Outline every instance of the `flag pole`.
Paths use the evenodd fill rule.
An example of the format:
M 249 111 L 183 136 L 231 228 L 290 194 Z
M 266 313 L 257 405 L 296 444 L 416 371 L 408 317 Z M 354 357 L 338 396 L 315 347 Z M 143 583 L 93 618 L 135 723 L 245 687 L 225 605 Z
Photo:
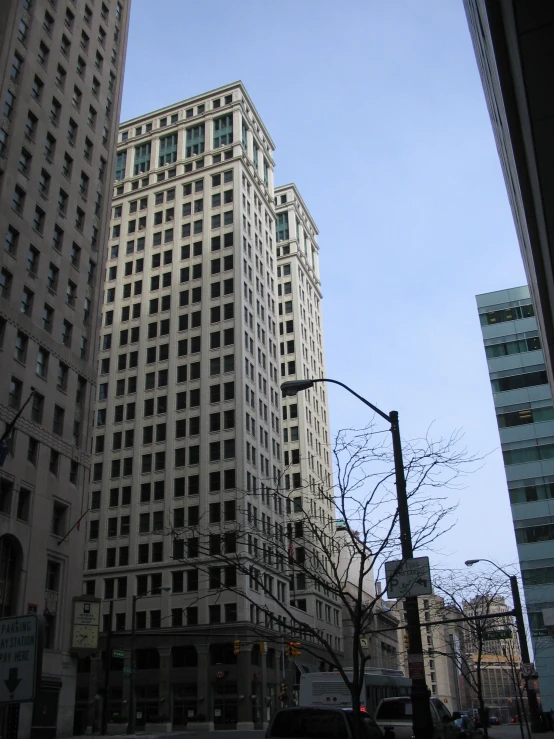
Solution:
M 8 452 L 9 439 L 15 427 L 17 421 L 36 392 L 34 387 L 31 386 L 31 390 L 27 399 L 10 423 L 8 423 L 4 432 L 0 438 L 0 467 L 2 467 Z
M 79 528 L 80 523 L 84 516 L 88 513 L 89 509 L 87 509 L 61 540 L 58 541 L 57 544 L 59 546 L 65 541 L 70 534 L 76 527 Z

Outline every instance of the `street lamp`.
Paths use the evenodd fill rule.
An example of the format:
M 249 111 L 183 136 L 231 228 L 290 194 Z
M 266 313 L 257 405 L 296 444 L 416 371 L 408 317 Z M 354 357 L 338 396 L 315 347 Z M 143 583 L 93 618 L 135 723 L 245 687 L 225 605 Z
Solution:
M 325 382 L 341 386 L 389 423 L 392 437 L 398 512 L 402 556 L 403 560 L 413 559 L 413 549 L 401 441 L 397 411 L 392 411 L 388 414 L 382 411 L 342 382 L 326 378 L 285 381 L 281 385 L 282 397 L 293 396 L 299 392 L 312 388 L 315 383 Z M 412 678 L 413 728 L 415 739 L 427 739 L 434 733 L 429 703 L 429 691 L 424 677 Z M 423 661 L 423 649 L 417 596 L 405 597 L 405 608 L 407 629 L 409 636 L 409 644 L 408 653 Z
M 134 735 L 136 731 L 135 687 L 135 645 L 136 623 L 136 604 L 139 599 L 153 593 L 160 594 L 162 591 L 167 592 L 171 591 L 171 587 L 167 586 L 162 586 L 150 590 L 140 595 L 133 595 L 132 606 L 131 634 L 130 657 L 131 665 L 130 682 L 129 709 L 129 718 L 126 731 L 127 735 Z
M 480 562 L 486 562 L 493 565 L 497 570 L 501 572 L 509 579 L 514 607 L 514 613 L 522 662 L 526 664 L 530 663 L 530 658 L 526 634 L 518 582 L 516 575 L 511 575 L 504 569 L 493 561 L 489 559 L 479 558 L 481 559 L 472 559 L 465 561 L 465 566 L 470 567 Z M 542 731 L 542 727 L 536 691 L 530 687 L 527 679 L 526 684 L 531 718 L 532 730 L 537 732 Z

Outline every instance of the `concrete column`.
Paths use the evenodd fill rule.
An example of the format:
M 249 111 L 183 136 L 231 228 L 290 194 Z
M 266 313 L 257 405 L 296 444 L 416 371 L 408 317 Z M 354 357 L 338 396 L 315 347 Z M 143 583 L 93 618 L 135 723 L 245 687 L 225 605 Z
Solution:
M 261 683 L 261 714 L 262 729 L 266 729 L 268 725 L 268 712 L 267 699 L 268 695 L 267 688 L 267 656 L 266 652 L 260 652 L 260 659 Z
M 158 647 L 160 659 L 159 678 L 159 713 L 171 716 L 171 688 L 170 681 L 171 659 L 171 647 Z
M 251 696 L 252 671 L 251 662 L 251 655 L 252 645 L 241 645 L 240 653 L 237 658 L 237 684 L 238 692 L 237 721 L 237 731 L 254 730 L 253 712 Z
M 130 682 L 129 678 L 131 666 L 131 652 L 129 648 L 125 648 L 124 653 L 124 674 L 122 686 L 122 692 L 123 710 L 128 720 L 129 717 L 129 708 L 130 686 Z
M 205 153 L 211 153 L 213 150 L 213 134 L 214 128 L 213 119 L 206 119 L 205 122 L 205 129 L 204 133 L 205 137 Z
M 196 646 L 198 656 L 197 679 L 198 686 L 197 699 L 197 715 L 204 714 L 206 722 L 213 722 L 213 710 L 210 681 L 209 676 L 209 645 L 205 644 L 201 644 Z
M 87 729 L 87 733 L 92 733 L 100 728 L 99 722 L 100 720 L 100 702 L 96 700 L 99 684 L 98 680 L 101 661 L 99 656 L 93 655 L 90 659 L 89 688 L 88 701 L 89 707 L 88 712 Z
M 151 156 L 150 163 L 151 161 L 150 172 L 158 167 L 158 162 L 160 143 L 160 137 L 159 135 L 151 139 Z

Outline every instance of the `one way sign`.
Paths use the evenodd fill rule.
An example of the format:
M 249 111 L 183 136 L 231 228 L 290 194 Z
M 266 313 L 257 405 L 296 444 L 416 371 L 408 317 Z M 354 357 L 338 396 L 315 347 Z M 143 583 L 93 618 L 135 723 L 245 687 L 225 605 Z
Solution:
M 38 619 L 36 614 L 0 619 L 0 704 L 7 703 L 16 703 L 33 701 L 35 696 L 39 633 Z
M 385 571 L 387 586 L 387 594 L 390 599 L 399 599 L 411 596 L 416 596 L 432 594 L 429 559 L 428 557 L 421 557 L 403 561 L 392 561 L 385 563 Z

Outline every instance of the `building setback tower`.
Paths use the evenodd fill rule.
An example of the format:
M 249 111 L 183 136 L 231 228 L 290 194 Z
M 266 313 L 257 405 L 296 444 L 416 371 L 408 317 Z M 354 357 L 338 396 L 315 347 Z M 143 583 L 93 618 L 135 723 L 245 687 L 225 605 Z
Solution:
M 528 288 L 524 286 L 477 296 L 477 301 L 502 448 L 526 603 L 540 685 L 542 707 L 545 712 L 554 709 L 554 645 L 544 626 L 544 611 L 554 608 L 554 528 L 552 524 L 554 489 L 554 411 L 536 319 Z
M 18 737 L 69 736 L 73 731 L 77 660 L 70 656 L 72 597 L 81 594 L 84 532 L 70 530 L 87 508 L 86 489 L 90 469 L 89 440 L 92 389 L 96 381 L 98 321 L 103 270 L 103 246 L 109 223 L 113 163 L 122 88 L 130 4 L 129 0 L 97 0 L 88 4 L 58 0 L 8 0 L 2 3 L 0 30 L 0 97 L 4 111 L 0 123 L 0 237 L 4 245 L 0 255 L 1 424 L 3 433 L 35 388 L 35 393 L 17 421 L 0 473 L 0 615 L 5 617 L 29 613 L 45 615 L 45 638 L 41 688 L 34 704 L 22 704 Z
M 283 456 L 280 417 L 277 273 L 273 179 L 273 142 L 242 84 L 238 82 L 121 124 L 115 173 L 115 186 L 102 318 L 85 579 L 85 592 L 104 598 L 103 629 L 109 630 L 109 601 L 113 601 L 113 638 L 125 652 L 125 661 L 112 663 L 109 716 L 127 716 L 131 681 L 122 679 L 122 667 L 131 668 L 132 597 L 136 595 L 135 684 L 137 726 L 165 713 L 176 727 L 195 720 L 248 728 L 263 721 L 262 707 L 276 706 L 282 675 L 282 641 L 289 632 L 276 604 L 271 618 L 259 610 L 266 603 L 262 590 L 268 587 L 284 604 L 289 602 L 288 564 L 268 542 L 268 531 L 284 541 L 286 506 L 275 490 L 281 484 Z M 253 564 L 250 577 L 222 562 L 222 556 L 235 550 Z M 81 675 L 81 688 L 95 697 L 97 671 Z M 237 543 L 233 531 L 250 532 Z
M 322 298 L 319 265 L 318 229 L 295 185 L 289 184 L 275 188 L 278 295 L 279 303 L 280 372 L 282 381 L 298 379 L 321 378 L 325 376 L 325 366 L 321 303 Z M 284 463 L 283 485 L 289 499 L 287 506 L 289 535 L 293 543 L 296 559 L 304 557 L 304 549 L 309 546 L 300 522 L 307 515 L 330 523 L 321 528 L 327 536 L 333 537 L 335 518 L 327 393 L 324 383 L 318 383 L 312 389 L 284 399 L 282 408 Z M 312 624 L 324 632 L 334 649 L 341 650 L 340 637 L 341 616 L 339 605 L 301 571 L 294 575 L 292 599 L 297 608 L 306 612 Z

